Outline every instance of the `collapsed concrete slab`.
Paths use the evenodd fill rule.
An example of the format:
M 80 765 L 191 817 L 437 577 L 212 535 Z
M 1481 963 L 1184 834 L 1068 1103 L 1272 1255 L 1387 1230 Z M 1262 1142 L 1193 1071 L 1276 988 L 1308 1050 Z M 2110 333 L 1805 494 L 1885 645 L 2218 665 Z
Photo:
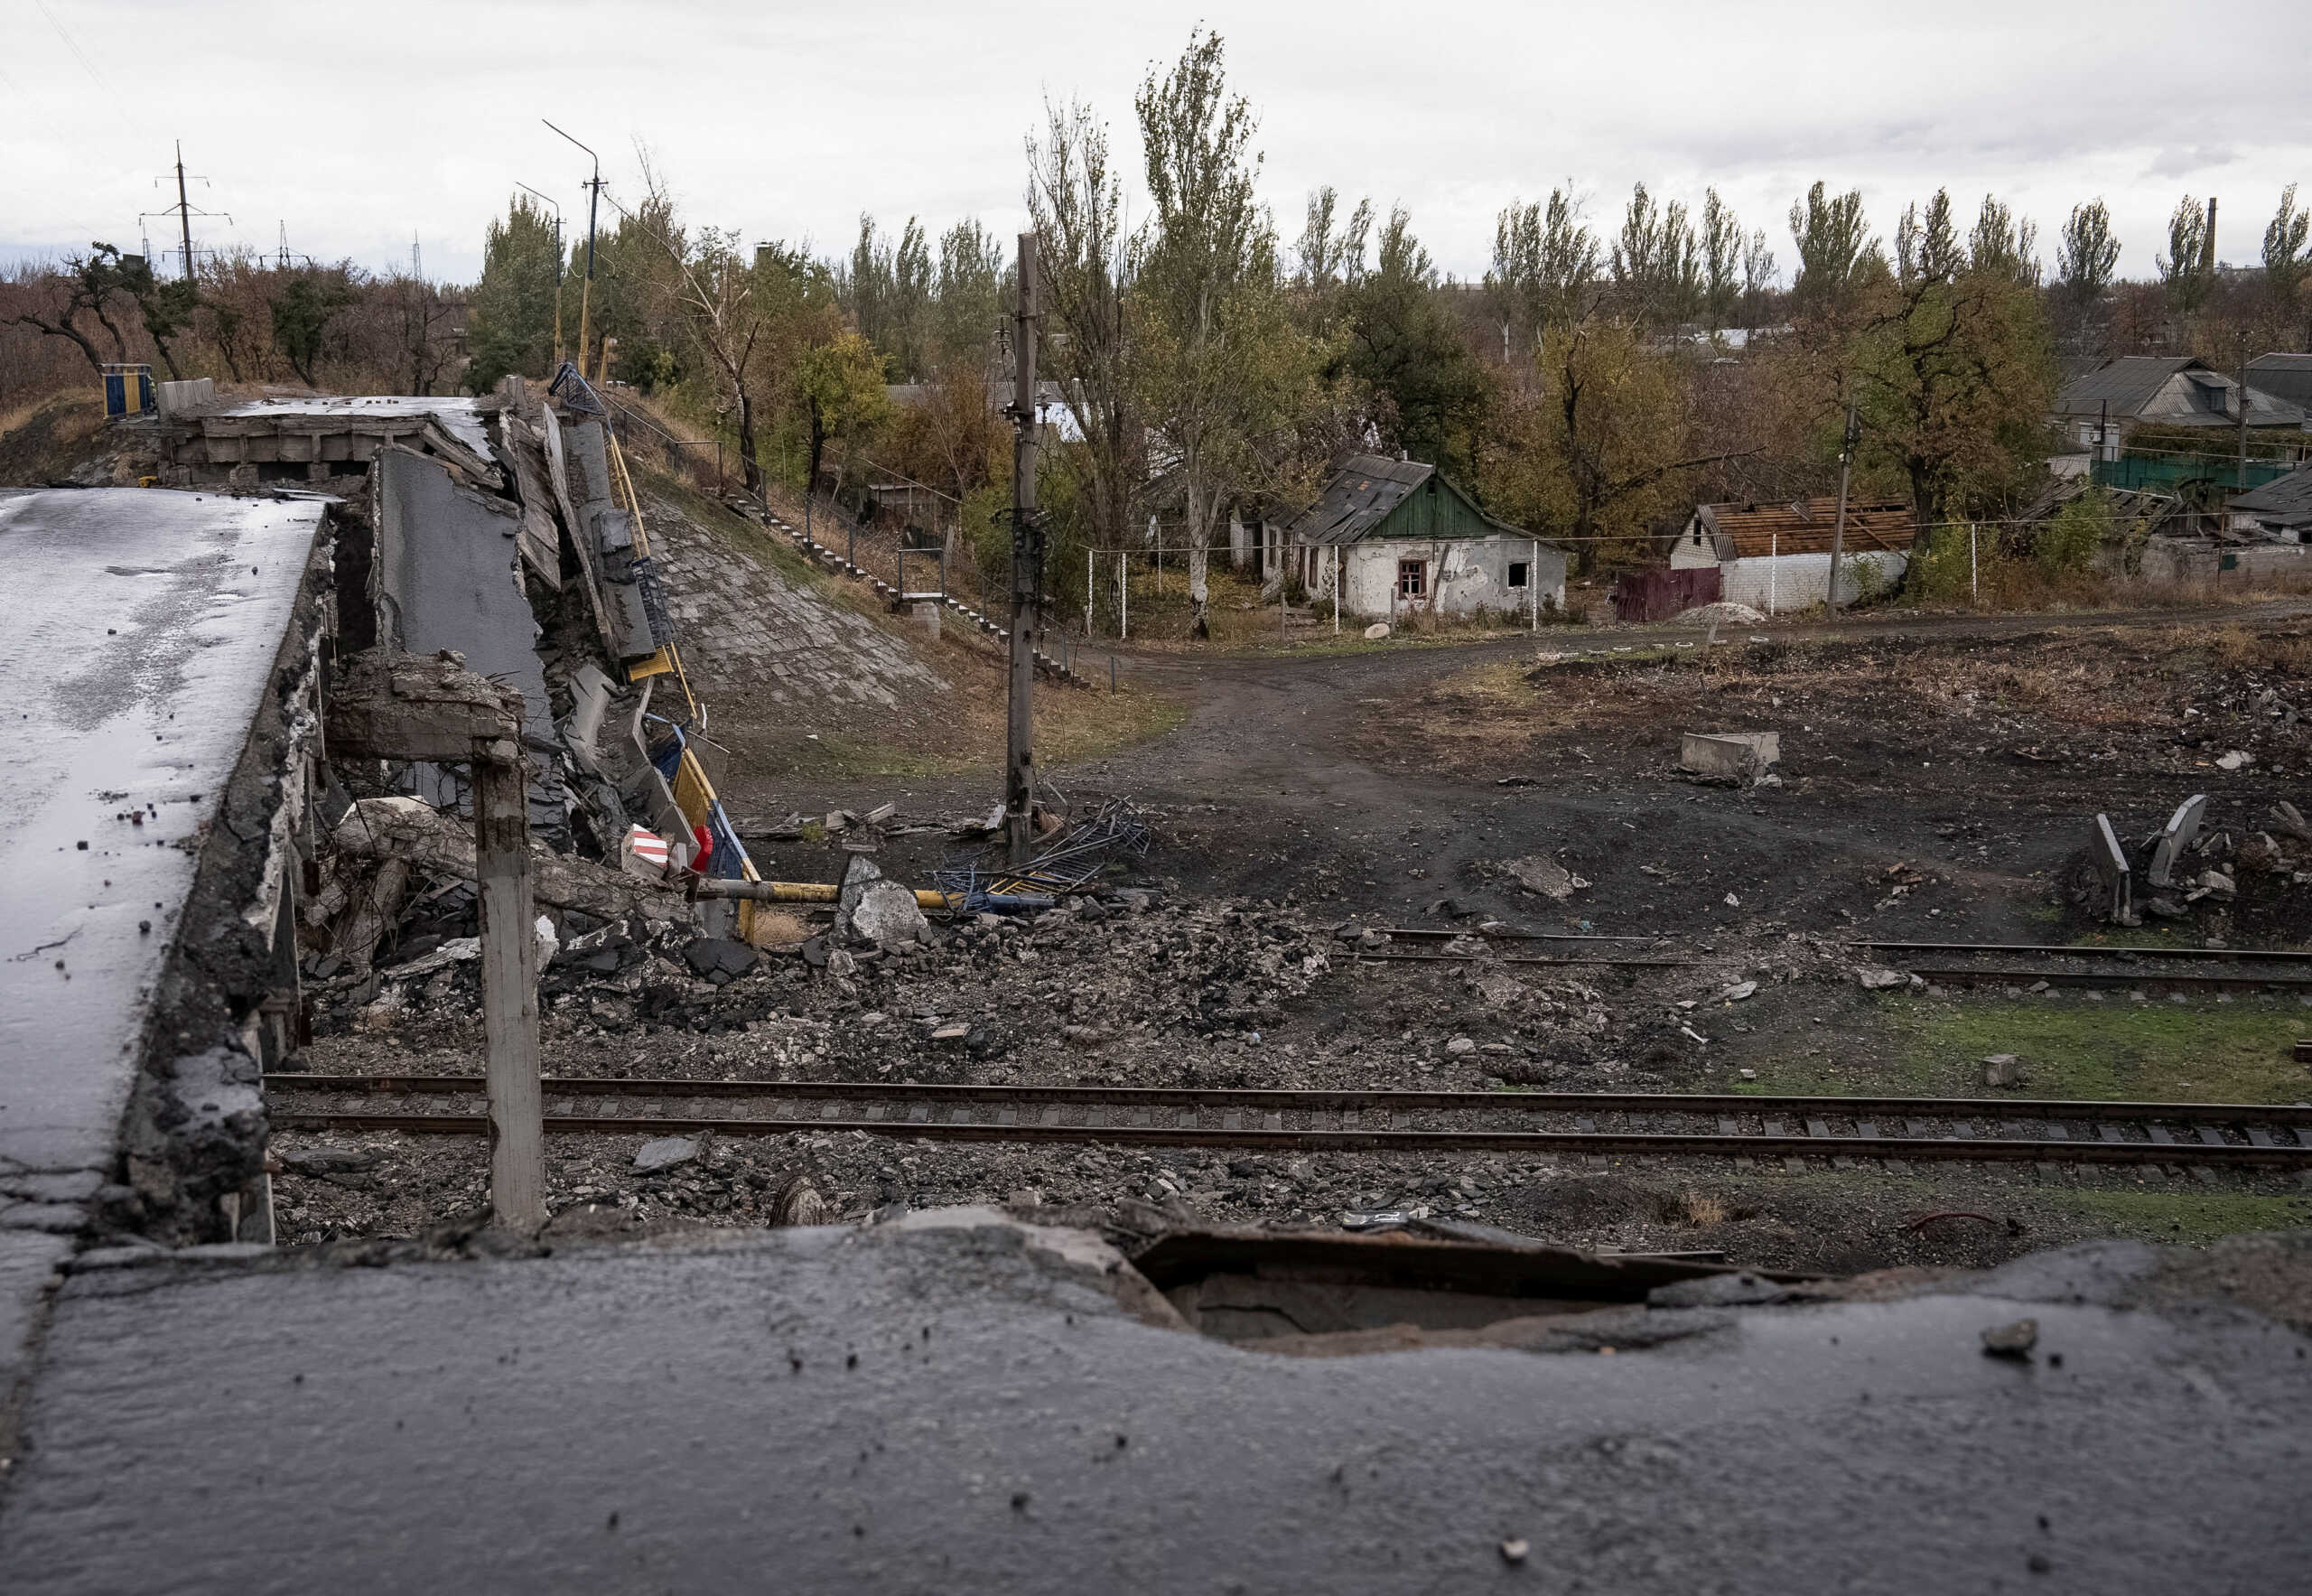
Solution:
M 2157 839 L 2147 872 L 2148 883 L 2156 890 L 2175 886 L 2175 868 L 2179 859 L 2196 839 L 2205 817 L 2208 800 L 2206 794 L 2195 794 L 2180 804 Z
M 48 1268 L 76 1233 L 98 1224 L 177 1243 L 266 1238 L 258 1071 L 294 1046 L 298 996 L 294 908 L 317 790 L 318 658 L 328 609 L 327 503 L 120 490 L 0 492 L 0 568 L 27 602 L 11 607 L 18 710 L 0 760 L 0 1408 Z

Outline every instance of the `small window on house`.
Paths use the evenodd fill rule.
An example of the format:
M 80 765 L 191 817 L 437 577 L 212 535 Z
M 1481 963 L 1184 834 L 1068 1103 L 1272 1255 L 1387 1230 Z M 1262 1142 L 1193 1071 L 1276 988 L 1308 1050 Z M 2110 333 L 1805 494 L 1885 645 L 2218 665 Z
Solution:
M 1528 565 L 1524 562 L 1512 562 L 1508 568 L 1507 585 L 1513 589 L 1522 589 L 1528 585 Z
M 1425 562 L 1419 559 L 1402 559 L 1398 562 L 1397 590 L 1401 597 L 1416 598 L 1425 595 Z
M 1692 529 L 1692 544 L 1696 546 L 1700 546 L 1702 540 L 1702 532 L 1697 522 Z

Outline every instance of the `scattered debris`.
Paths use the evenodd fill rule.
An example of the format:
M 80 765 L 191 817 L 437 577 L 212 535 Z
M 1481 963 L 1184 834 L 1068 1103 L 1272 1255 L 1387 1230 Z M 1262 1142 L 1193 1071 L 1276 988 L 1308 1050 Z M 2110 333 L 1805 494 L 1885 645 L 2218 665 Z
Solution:
M 2038 1340 L 2038 1326 L 2036 1319 L 2027 1318 L 1982 1330 L 1981 1337 L 1985 1356 L 2027 1361 Z
M 646 1142 L 636 1153 L 632 1166 L 636 1171 L 645 1173 L 661 1171 L 692 1162 L 699 1153 L 699 1143 L 691 1137 L 671 1136 Z
M 1589 887 L 1589 882 L 1546 855 L 1535 854 L 1508 861 L 1504 867 L 1524 890 L 1561 901 L 1567 901 L 1574 891 Z

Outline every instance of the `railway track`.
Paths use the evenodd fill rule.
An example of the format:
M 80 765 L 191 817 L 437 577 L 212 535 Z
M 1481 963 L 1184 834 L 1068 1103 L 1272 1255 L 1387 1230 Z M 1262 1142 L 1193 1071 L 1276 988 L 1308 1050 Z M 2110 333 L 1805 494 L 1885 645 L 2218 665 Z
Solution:
M 1375 1090 L 1274 1090 L 742 1081 L 668 1078 L 548 1078 L 544 1083 L 548 1133 L 661 1134 L 707 1132 L 737 1136 L 843 1132 L 929 1140 L 1420 1153 L 1425 1152 L 1795 1160 L 2149 1165 L 2204 1170 L 2297 1170 L 2312 1183 L 2312 1106 L 1912 1098 Z M 485 1134 L 481 1077 L 427 1075 L 330 1076 L 288 1074 L 265 1078 L 272 1125 L 282 1130 Z M 415 1108 L 416 1099 L 471 1106 Z

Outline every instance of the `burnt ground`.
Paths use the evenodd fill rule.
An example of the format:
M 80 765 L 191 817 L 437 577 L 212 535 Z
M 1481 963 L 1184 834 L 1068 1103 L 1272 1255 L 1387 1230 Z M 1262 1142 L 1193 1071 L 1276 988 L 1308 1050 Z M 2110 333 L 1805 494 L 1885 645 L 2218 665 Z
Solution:
M 2312 846 L 2274 831 L 2274 802 L 2312 803 L 2312 744 L 2298 719 L 2312 650 L 2306 605 L 2099 618 L 1860 624 L 1680 649 L 1695 633 L 1568 634 L 1475 647 L 1203 663 L 1136 661 L 1135 684 L 1191 705 L 1178 731 L 1052 778 L 1071 801 L 1129 794 L 1154 828 L 1155 846 L 1114 879 L 1153 894 L 1144 908 L 1059 910 L 1028 927 L 942 929 L 928 949 L 833 975 L 780 954 L 719 989 L 692 976 L 676 950 L 631 947 L 611 972 L 557 967 L 545 985 L 548 1072 L 1141 1084 L 1871 1091 L 1981 1095 L 1980 1057 L 2018 1053 L 2024 1095 L 2298 1101 L 2308 1089 L 2288 1044 L 2311 1019 L 2290 996 L 1970 989 L 1865 993 L 1847 938 L 2296 944 L 2312 915 Z M 1979 1263 L 2094 1234 L 2183 1239 L 2305 1222 L 2302 1188 L 2283 1176 L 2170 1184 L 2154 1171 L 1751 1172 L 1722 1165 L 1003 1148 L 826 1135 L 705 1143 L 691 1164 L 646 1178 L 630 1168 L 638 1138 L 555 1138 L 557 1227 L 760 1223 L 799 1173 L 842 1215 L 1021 1195 L 1070 1208 L 1145 1202 L 1237 1222 L 1333 1223 L 1341 1209 L 1407 1207 L 1599 1247 L 1720 1248 L 1739 1262 L 1816 1269 Z M 346 1136 L 366 1168 L 281 1178 L 285 1241 L 414 1234 L 481 1202 L 480 1143 Z M 2094 812 L 2139 842 L 2193 791 L 2211 794 L 2208 850 L 2190 862 L 2233 882 L 2136 931 L 2098 925 L 2072 891 Z M 1384 925 L 1472 926 L 1489 917 L 1525 928 L 1656 937 L 1691 969 L 1353 964 L 1337 932 Z M 308 1060 L 316 1070 L 478 1069 L 470 967 L 387 987 L 371 1009 L 328 1015 Z M 986 781 L 925 778 L 782 788 L 758 778 L 729 784 L 737 813 L 768 817 L 897 801 L 905 821 L 985 809 Z M 1673 769 L 1683 730 L 1779 730 L 1781 786 L 1705 786 Z M 844 863 L 834 840 L 759 846 L 765 875 L 827 881 Z M 876 858 L 888 874 L 916 879 L 956 844 L 941 834 L 884 835 Z M 1525 889 L 1540 859 L 1581 879 L 1562 901 Z M 928 1040 L 934 1022 L 961 1018 L 973 1032 L 960 1050 Z M 1990 1221 L 1912 1221 L 1953 1209 Z

